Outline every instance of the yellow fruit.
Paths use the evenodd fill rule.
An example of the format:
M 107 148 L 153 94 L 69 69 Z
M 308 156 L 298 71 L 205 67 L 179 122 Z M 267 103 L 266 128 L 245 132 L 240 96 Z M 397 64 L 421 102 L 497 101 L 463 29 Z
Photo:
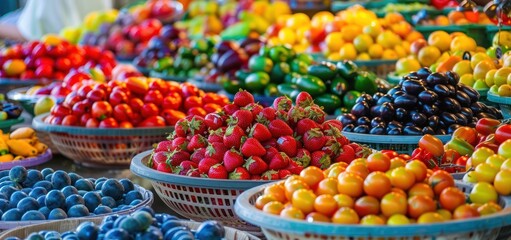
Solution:
M 494 85 L 499 86 L 500 86 L 503 84 L 507 83 L 508 76 L 511 74 L 511 68 L 509 67 L 502 67 L 495 72 L 494 77 Z
M 474 85 L 475 81 L 472 74 L 468 73 L 469 74 L 465 74 L 461 76 L 459 82 L 467 86 L 472 87 Z
M 452 39 L 448 33 L 444 31 L 436 31 L 432 33 L 431 34 L 428 38 L 428 44 L 436 47 L 442 52 L 448 51 L 450 47 L 450 43 Z
M 379 34 L 383 32 L 383 27 L 382 29 L 381 25 L 376 22 L 374 22 L 369 25 L 365 26 L 364 25 L 363 32 L 365 34 L 367 34 L 373 38 L 376 38 Z
M 384 47 L 385 48 L 391 49 L 396 45 L 400 44 L 401 42 L 401 38 L 396 34 L 390 31 L 385 31 L 377 36 L 377 43 Z
M 502 195 L 507 195 L 511 194 L 511 184 L 509 184 L 511 180 L 511 171 L 509 170 L 500 170 L 497 174 L 495 178 L 495 181 L 494 186 L 497 192 Z
M 494 76 L 497 71 L 497 69 L 492 69 L 488 71 L 485 76 L 484 80 L 486 84 L 486 85 L 490 86 L 490 87 L 494 85 Z
M 511 46 L 511 32 L 507 31 L 499 31 L 493 38 L 492 44 L 495 46 Z
M 405 39 L 406 41 L 411 43 L 415 41 L 420 39 L 424 39 L 424 37 L 420 32 L 416 31 L 412 31 L 411 33 L 407 35 Z
M 489 71 L 496 68 L 491 60 L 484 60 L 480 62 L 479 62 L 473 70 L 474 79 L 479 80 L 479 79 L 484 80 L 488 71 Z
M 411 46 L 410 42 L 406 41 L 403 41 L 401 46 L 398 47 L 402 47 L 404 49 L 406 54 L 409 54 L 410 52 L 410 46 Z
M 377 44 L 374 44 L 370 46 L 368 52 L 371 58 L 374 59 L 380 59 L 383 53 L 383 47 L 381 45 Z
M 441 55 L 441 53 L 439 49 L 433 46 L 425 46 L 419 50 L 418 59 L 421 64 L 421 65 L 426 67 L 430 66 L 437 61 L 437 60 Z
M 485 182 L 477 182 L 473 187 L 470 194 L 470 199 L 472 203 L 475 203 L 484 204 L 491 201 L 495 201 L 496 203 L 498 195 L 493 185 L 489 183 Z
M 507 67 L 511 67 L 511 58 L 510 56 L 506 56 L 508 57 L 503 58 L 503 61 L 502 66 Z
M 507 84 L 504 84 L 498 87 L 498 95 L 504 97 L 511 97 L 511 85 Z
M 407 56 L 407 53 L 404 47 L 399 45 L 396 45 L 394 48 L 394 50 L 396 53 L 398 57 L 399 58 L 403 58 Z
M 415 59 L 410 57 L 408 58 L 402 58 L 397 61 L 396 66 L 396 73 L 400 74 L 398 75 L 403 75 L 413 71 L 416 71 L 420 69 L 421 67 L 420 63 Z
M 477 46 L 477 44 L 475 40 L 467 36 L 457 36 L 451 41 L 450 46 L 450 50 L 453 51 L 475 51 Z
M 463 60 L 457 63 L 453 66 L 453 71 L 457 73 L 460 77 L 461 76 L 465 74 L 472 73 L 472 69 L 470 65 L 470 61 L 466 60 Z M 475 77 L 474 78 L 477 80 Z
M 316 27 L 320 27 L 324 26 L 324 24 L 331 22 L 334 20 L 334 15 L 330 12 L 326 11 L 322 11 L 317 13 L 312 17 L 311 22 L 311 26 Z
M 284 28 L 279 31 L 278 36 L 279 39 L 283 44 L 287 44 L 292 45 L 296 42 L 296 33 L 290 28 Z
M 325 42 L 329 51 L 331 52 L 335 52 L 339 51 L 344 42 L 342 38 L 342 34 L 339 32 L 332 32 L 327 35 L 325 39 Z
M 302 13 L 294 13 L 286 22 L 286 27 L 292 28 L 293 29 L 297 29 L 300 27 L 309 27 L 310 25 L 310 19 L 306 14 Z
M 340 56 L 341 59 L 346 60 L 355 60 L 357 56 L 357 52 L 353 44 L 351 43 L 347 43 L 343 46 L 342 46 L 339 52 Z
M 496 174 L 498 173 L 499 169 L 494 166 L 491 164 L 485 162 L 480 164 L 475 168 L 475 176 L 479 183 L 480 182 L 484 182 L 493 183 Z
M 12 60 L 7 60 L 3 65 L 3 69 L 7 75 L 8 76 L 16 76 L 26 71 L 26 65 L 23 60 L 19 59 L 10 59 Z
M 486 53 L 482 52 L 478 52 L 473 55 L 472 55 L 470 60 L 472 69 L 475 69 L 476 65 L 480 62 L 484 60 L 492 60 Z
M 382 59 L 389 60 L 394 60 L 399 58 L 397 54 L 394 50 L 390 49 L 386 49 L 383 51 L 382 58 Z
M 364 52 L 362 53 L 360 53 L 356 59 L 356 60 L 360 60 L 365 61 L 371 60 L 371 58 L 368 53 Z
M 269 46 L 274 46 L 282 44 L 279 38 L 277 37 L 273 37 L 269 38 L 267 42 Z
M 338 61 L 342 60 L 342 59 L 339 52 L 333 52 L 329 54 L 327 58 L 329 60 L 334 61 Z
M 366 52 L 373 43 L 374 43 L 372 37 L 366 34 L 361 34 L 354 38 L 353 43 L 355 47 L 358 52 Z
M 353 42 L 353 41 L 356 37 L 362 33 L 362 29 L 360 26 L 354 25 L 350 25 L 342 27 L 341 32 L 343 40 L 347 42 Z

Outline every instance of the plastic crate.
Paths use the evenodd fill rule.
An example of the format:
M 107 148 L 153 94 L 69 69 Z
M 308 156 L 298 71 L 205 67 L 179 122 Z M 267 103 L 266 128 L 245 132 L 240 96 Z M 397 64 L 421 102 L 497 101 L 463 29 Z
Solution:
M 0 163 L 0 170 L 6 170 L 10 169 L 15 166 L 31 167 L 40 165 L 51 160 L 53 156 L 52 151 L 48 148 L 46 151 L 37 156 L 26 158 L 19 160 L 8 162 Z
M 112 128 L 108 129 L 77 127 L 46 124 L 43 120 L 48 115 L 46 114 L 34 118 L 33 123 L 34 129 L 48 133 L 52 142 L 60 153 L 74 161 L 75 163 L 87 166 L 103 168 L 114 167 L 128 167 L 132 157 L 141 152 L 152 148 L 153 144 L 157 143 L 165 139 L 173 129 L 173 126 L 152 128 L 136 128 L 128 129 Z
M 100 220 L 104 217 L 111 215 L 127 215 L 132 213 L 142 208 L 147 206 L 151 206 L 154 200 L 154 197 L 152 192 L 143 188 L 138 185 L 135 185 L 136 190 L 142 193 L 143 199 L 140 203 L 128 209 L 118 211 L 110 213 L 91 216 L 75 218 L 70 218 L 65 220 L 72 221 L 88 221 L 96 219 L 100 219 Z M 36 224 L 48 224 L 59 223 L 63 220 L 39 220 L 35 221 L 0 221 L 0 230 L 14 229 L 15 228 L 24 227 Z M 3 237 L 7 233 L 2 233 Z M 0 239 L 5 239 L 2 237 L 0 237 Z
M 361 144 L 366 145 L 373 149 L 378 150 L 393 150 L 399 153 L 410 154 L 418 147 L 418 143 L 422 135 L 413 136 L 411 135 L 402 135 L 398 136 L 388 135 L 382 135 L 364 134 L 348 132 L 342 132 L 343 135 L 348 138 L 351 142 L 355 142 Z M 451 139 L 451 135 L 434 135 L 439 139 L 444 143 L 445 143 Z
M 500 107 L 500 109 L 505 120 L 506 119 L 511 119 L 511 97 L 501 97 L 490 92 L 488 92 L 487 95 L 487 100 L 494 103 L 498 104 Z
M 503 210 L 499 213 L 483 217 L 451 221 L 433 224 L 413 224 L 397 226 L 379 226 L 357 225 L 334 224 L 328 223 L 310 223 L 305 221 L 288 219 L 266 213 L 256 208 L 254 204 L 257 198 L 263 194 L 264 188 L 274 183 L 259 186 L 244 192 L 239 196 L 235 205 L 236 214 L 241 218 L 255 225 L 260 226 L 267 239 L 277 240 L 280 239 L 290 240 L 313 239 L 327 239 L 331 240 L 344 239 L 355 239 L 359 240 L 372 239 L 471 239 L 483 239 L 487 240 L 498 239 L 508 239 L 510 236 L 511 222 L 511 197 L 500 197 L 499 200 Z M 472 185 L 457 181 L 455 181 L 456 186 L 467 194 L 471 191 Z
M 430 34 L 436 31 L 444 31 L 448 33 L 458 32 L 462 32 L 476 41 L 478 46 L 487 47 L 491 46 L 491 41 L 487 41 L 487 34 L 486 25 L 472 24 L 468 24 L 464 25 L 459 25 L 437 26 L 432 25 L 430 26 L 415 26 L 415 30 L 416 30 L 423 34 L 426 40 Z
M 493 38 L 499 31 L 499 27 L 495 25 L 487 25 L 486 28 L 486 40 L 490 46 L 491 45 L 492 45 Z M 511 26 L 502 26 L 501 29 L 501 31 L 511 31 Z
M 226 180 L 203 178 L 191 177 L 165 173 L 154 170 L 146 165 L 149 160 L 152 151 L 146 151 L 135 156 L 132 161 L 130 169 L 132 173 L 146 179 L 150 180 L 156 192 L 166 205 L 178 214 L 186 218 L 196 221 L 216 220 L 222 222 L 227 226 L 256 234 L 260 233 L 260 229 L 247 223 L 236 216 L 234 212 L 234 205 L 238 196 L 244 191 L 251 188 L 272 181 L 252 180 Z

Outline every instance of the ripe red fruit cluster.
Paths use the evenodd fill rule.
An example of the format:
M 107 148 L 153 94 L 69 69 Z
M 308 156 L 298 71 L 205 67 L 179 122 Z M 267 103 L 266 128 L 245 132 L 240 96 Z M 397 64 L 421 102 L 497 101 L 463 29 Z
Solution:
M 157 78 L 130 77 L 122 81 L 111 81 L 107 83 L 102 83 L 82 81 L 74 84 L 80 87 L 68 94 L 63 102 L 54 106 L 51 110 L 51 114 L 45 119 L 46 123 L 59 125 L 78 126 L 83 126 L 91 128 L 118 128 L 151 127 L 172 126 L 188 115 L 204 117 L 209 113 L 219 112 L 224 105 L 228 103 L 227 97 L 213 93 L 205 93 L 194 85 L 187 83 L 168 82 Z
M 224 106 L 221 112 L 207 114 L 204 118 L 199 116 L 189 116 L 177 122 L 175 126 L 175 130 L 167 140 L 160 142 L 154 150 L 149 166 L 159 171 L 197 177 L 206 177 L 219 179 L 266 180 L 275 180 L 284 178 L 292 174 L 299 174 L 306 166 L 315 166 L 325 169 L 335 162 L 350 162 L 354 159 L 365 155 L 367 151 L 357 144 L 351 142 L 341 134 L 342 124 L 339 120 L 325 120 L 326 113 L 314 103 L 311 96 L 305 92 L 299 93 L 294 106 L 292 100 L 286 97 L 280 97 L 275 100 L 272 106 L 266 108 L 254 102 L 254 98 L 248 91 L 240 91 L 235 95 L 233 103 Z
M 0 54 L 0 78 L 10 77 L 8 78 L 33 79 L 41 79 L 62 80 L 71 70 L 75 70 L 83 68 L 87 69 L 96 68 L 101 70 L 106 76 L 110 76 L 113 68 L 116 64 L 115 56 L 109 51 L 104 51 L 97 47 L 91 46 L 83 46 L 73 45 L 66 41 L 62 40 L 61 44 L 53 45 L 48 44 L 38 41 L 33 41 L 23 44 L 17 44 L 7 49 Z M 23 61 L 25 66 L 25 70 L 14 75 L 7 73 L 11 72 L 9 62 L 16 59 Z

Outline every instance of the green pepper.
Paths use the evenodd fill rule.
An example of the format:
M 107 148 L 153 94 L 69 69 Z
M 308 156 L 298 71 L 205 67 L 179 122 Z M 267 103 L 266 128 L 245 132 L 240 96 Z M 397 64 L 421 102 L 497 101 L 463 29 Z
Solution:
M 279 91 L 276 84 L 274 83 L 269 83 L 264 90 L 264 95 L 266 96 L 273 97 L 280 96 Z
M 227 93 L 234 94 L 238 92 L 241 87 L 242 90 L 243 86 L 243 85 L 241 81 L 231 80 L 227 79 L 221 83 L 224 89 Z
M 301 77 L 301 75 L 297 73 L 293 72 L 290 73 L 285 75 L 287 76 L 284 77 L 284 82 L 287 83 L 291 83 L 296 84 L 296 80 L 300 77 Z
M 361 93 L 355 90 L 349 90 L 343 97 L 343 99 L 344 107 L 348 109 L 349 110 L 351 110 L 354 105 L 356 104 L 356 100 L 361 94 Z
M 294 72 L 301 74 L 307 74 L 307 71 L 308 65 L 304 62 L 297 59 L 293 59 L 295 60 L 291 61 L 291 71 Z
M 282 83 L 284 84 L 280 84 L 277 86 L 278 92 L 282 95 L 284 95 L 289 97 L 294 90 L 298 90 L 298 86 L 296 84 L 286 83 Z
M 270 58 L 274 63 L 279 62 L 286 62 L 289 60 L 290 54 L 290 50 L 286 48 L 283 46 L 274 46 L 269 49 L 268 54 Z
M 308 69 L 307 74 L 310 75 L 315 76 L 323 80 L 323 81 L 327 81 L 333 79 L 337 74 L 335 65 L 334 65 L 330 63 L 324 63 L 326 64 L 313 65 L 309 66 Z
M 338 96 L 333 94 L 325 93 L 314 98 L 314 102 L 323 108 L 326 113 L 330 114 L 334 113 L 334 111 L 342 105 L 341 100 Z
M 333 93 L 339 95 L 337 96 L 341 96 L 348 91 L 349 87 L 348 83 L 344 78 L 340 77 L 335 77 L 337 78 L 334 78 L 330 86 L 330 91 Z
M 285 62 L 279 62 L 281 63 L 276 63 L 273 67 L 270 72 L 270 75 L 271 81 L 278 84 L 284 82 L 284 80 L 287 74 L 290 73 L 290 66 Z
M 360 92 L 364 92 L 369 94 L 371 95 L 377 92 L 378 88 L 376 81 L 377 76 L 374 73 L 365 71 L 360 71 L 356 77 L 355 80 L 354 85 L 354 89 Z
M 458 152 L 461 156 L 466 156 L 464 155 L 471 156 L 474 151 L 474 147 L 470 144 L 462 139 L 457 137 L 453 137 L 451 140 L 444 145 L 445 149 L 452 149 Z
M 261 46 L 258 53 L 260 56 L 269 57 L 269 53 L 270 47 L 263 45 L 265 46 Z
M 311 65 L 312 64 L 314 60 L 311 55 L 302 53 L 296 55 L 296 59 L 297 59 L 304 62 L 308 65 Z
M 319 78 L 314 76 L 306 75 L 304 75 L 297 79 L 296 83 L 301 91 L 305 91 L 309 93 L 312 97 L 318 96 L 326 92 L 326 86 L 324 82 Z
M 167 68 L 172 67 L 174 62 L 174 59 L 171 57 L 164 57 L 155 62 L 153 67 L 154 67 L 156 71 L 160 72 Z
M 244 82 L 246 78 L 250 73 L 243 70 L 237 70 L 235 73 L 235 78 L 240 81 L 243 82 Z
M 337 65 L 337 69 L 339 74 L 344 78 L 348 80 L 353 79 L 356 77 L 358 69 L 358 67 L 353 61 L 347 60 L 343 60 L 345 61 L 338 62 Z
M 250 91 L 253 92 L 261 93 L 264 89 L 269 83 L 270 82 L 270 78 L 268 74 L 264 72 L 255 72 L 248 75 L 244 82 L 245 88 Z

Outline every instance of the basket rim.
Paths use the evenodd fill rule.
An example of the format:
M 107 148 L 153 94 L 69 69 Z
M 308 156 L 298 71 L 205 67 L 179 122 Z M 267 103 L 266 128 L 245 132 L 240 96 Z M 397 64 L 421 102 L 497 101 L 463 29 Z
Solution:
M 282 218 L 278 216 L 265 213 L 249 203 L 249 199 L 255 194 L 262 192 L 264 188 L 274 183 L 268 183 L 245 191 L 238 196 L 234 206 L 235 212 L 240 218 L 254 225 L 280 232 L 289 232 L 301 234 L 308 233 L 313 233 L 324 234 L 330 236 L 336 236 L 340 235 L 344 236 L 365 237 L 375 236 L 382 237 L 398 237 L 423 235 L 430 236 L 436 236 L 440 234 L 453 234 L 502 227 L 511 224 L 511 208 L 506 208 L 500 212 L 492 215 L 464 220 L 454 220 L 446 222 L 433 224 L 423 224 L 419 225 L 415 224 L 396 226 L 380 225 L 376 226 L 321 223 L 311 223 L 304 221 Z
M 23 86 L 31 86 L 39 84 L 48 84 L 52 82 L 59 81 L 61 80 L 52 79 L 48 79 L 44 78 L 40 79 L 29 79 L 11 78 L 0 78 L 0 86 L 6 85 Z
M 32 95 L 28 95 L 27 96 L 26 91 L 32 87 L 30 86 L 26 86 L 28 87 L 23 87 L 14 89 L 7 92 L 7 95 L 8 99 L 16 101 L 28 101 L 30 102 L 35 101 L 42 97 L 47 97 L 45 96 L 52 98 L 57 102 L 61 102 L 66 98 L 58 98 L 50 95 L 40 94 Z
M 420 135 L 380 135 L 366 134 L 347 132 L 344 131 L 341 133 L 351 141 L 355 142 L 372 143 L 381 143 L 385 144 L 389 143 L 396 144 L 418 144 L 418 141 L 424 136 Z M 451 139 L 451 135 L 433 135 L 445 143 Z
M 486 30 L 487 26 L 486 24 L 466 24 L 462 25 L 448 25 L 444 26 L 430 25 L 421 25 L 415 26 L 415 29 L 420 32 L 421 31 L 433 31 L 437 30 L 452 31 L 463 31 L 467 29 L 473 29 Z
M 33 118 L 32 124 L 35 130 L 40 131 L 52 133 L 66 133 L 74 135 L 101 136 L 149 136 L 160 135 L 167 130 L 169 132 L 174 130 L 174 126 L 133 128 L 129 129 L 124 128 L 91 128 L 72 126 L 55 125 L 44 123 L 43 119 L 49 115 L 49 113 L 46 113 Z
M 3 128 L 10 127 L 16 124 L 24 122 L 24 118 L 22 117 L 18 117 L 20 118 L 12 119 L 8 119 L 1 121 L 0 122 L 0 128 Z
M 149 69 L 149 76 L 155 78 L 159 78 L 167 81 L 184 82 L 188 81 L 188 77 L 184 77 L 173 75 L 168 75 L 158 72 L 153 69 Z
M 130 214 L 145 206 L 151 206 L 154 201 L 154 197 L 153 193 L 149 190 L 144 188 L 137 184 L 133 184 L 135 185 L 135 189 L 142 193 L 143 197 L 144 198 L 142 202 L 134 206 L 129 209 L 122 210 L 115 212 L 83 217 L 73 218 L 68 218 L 63 220 L 88 220 L 92 219 L 101 218 L 111 215 L 125 215 Z M 24 221 L 0 221 L 0 230 L 2 229 L 6 230 L 7 229 L 12 229 L 18 227 L 26 226 L 30 225 L 48 223 L 53 223 L 61 220 L 46 220 Z
M 52 159 L 53 155 L 51 149 L 48 148 L 46 151 L 37 156 L 27 158 L 20 160 L 3 163 L 0 163 L 0 170 L 7 170 L 15 166 L 22 166 L 27 167 L 36 166 L 49 161 Z
M 246 190 L 258 186 L 262 184 L 276 182 L 269 180 L 240 180 L 218 179 L 204 178 L 184 176 L 176 174 L 163 173 L 148 167 L 143 162 L 151 155 L 152 149 L 138 154 L 132 159 L 130 166 L 130 171 L 137 176 L 154 181 L 166 183 L 178 184 L 187 186 L 215 188 L 233 190 Z
M 487 94 L 487 99 L 492 102 L 496 103 L 503 104 L 511 105 L 511 97 L 503 97 L 496 95 L 493 93 L 488 91 Z

